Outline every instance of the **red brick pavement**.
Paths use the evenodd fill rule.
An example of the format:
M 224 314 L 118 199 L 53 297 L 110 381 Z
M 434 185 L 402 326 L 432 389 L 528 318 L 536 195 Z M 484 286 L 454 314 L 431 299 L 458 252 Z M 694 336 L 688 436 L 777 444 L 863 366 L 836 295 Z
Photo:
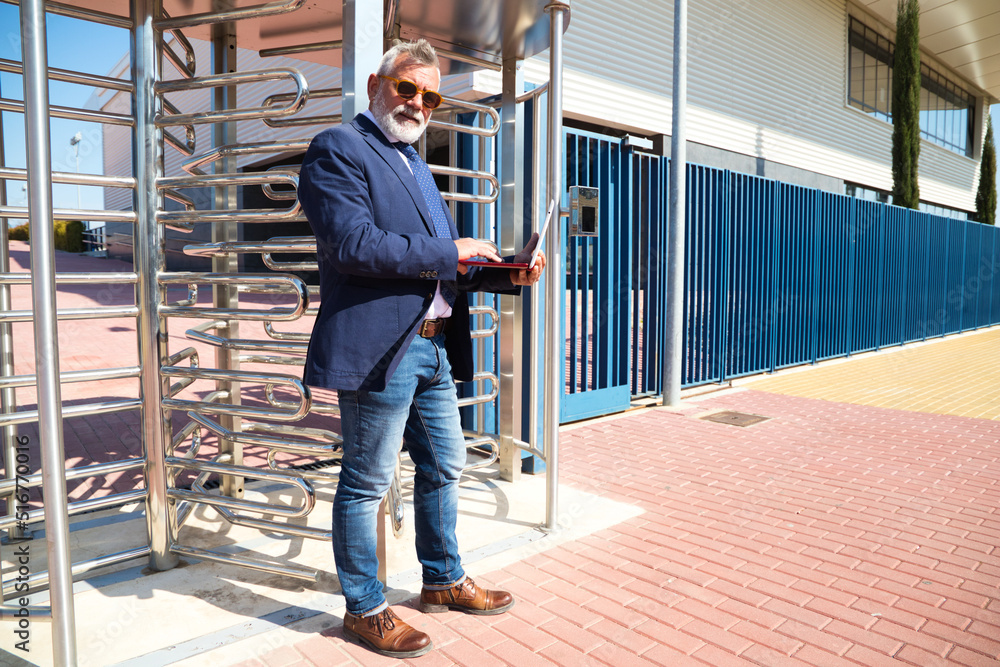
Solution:
M 400 614 L 431 634 L 438 649 L 419 660 L 421 665 L 849 665 L 989 665 L 1000 659 L 1000 461 L 1000 425 L 993 421 L 874 408 L 745 391 L 730 391 L 688 402 L 682 411 L 648 409 L 566 430 L 562 437 L 562 483 L 643 509 L 642 515 L 477 578 L 481 583 L 510 588 L 520 599 L 510 613 L 497 617 L 419 614 L 411 600 Z M 60 323 L 63 369 L 135 364 L 134 338 L 129 320 L 107 320 L 96 336 L 71 323 Z M 67 459 L 81 462 L 137 455 L 137 415 L 127 413 L 67 421 Z M 338 619 L 324 633 L 277 649 L 247 667 L 392 663 L 343 640 Z M 129 294 L 97 285 L 60 288 L 62 307 L 115 303 Z M 125 396 L 138 385 L 133 381 L 66 386 L 67 401 Z M 771 416 L 770 420 L 744 429 L 697 419 L 700 413 L 720 408 Z M 129 265 L 104 264 L 59 253 L 59 271 L 130 270 Z M 76 498 L 133 487 L 137 480 L 127 477 L 72 492 Z M 30 349 L 30 330 L 19 324 L 15 332 L 19 374 Z M 26 249 L 11 244 L 15 268 L 26 265 Z M 171 330 L 172 352 L 190 343 Z M 19 405 L 28 406 L 34 398 L 19 389 Z M 588 507 L 563 508 L 570 520 Z
M 644 514 L 479 578 L 483 583 L 510 588 L 520 599 L 510 613 L 497 617 L 419 614 L 412 601 L 402 608 L 404 618 L 430 633 L 437 648 L 420 665 L 800 665 L 990 665 L 1000 659 L 1000 425 L 990 421 L 864 407 L 748 391 L 731 391 L 689 403 L 679 412 L 651 409 L 565 431 L 561 438 L 563 482 L 593 494 L 637 505 Z M 339 622 L 333 620 L 325 633 L 265 655 L 245 667 L 393 663 L 343 641 Z M 699 420 L 696 415 L 715 409 L 739 410 L 772 418 L 747 429 Z

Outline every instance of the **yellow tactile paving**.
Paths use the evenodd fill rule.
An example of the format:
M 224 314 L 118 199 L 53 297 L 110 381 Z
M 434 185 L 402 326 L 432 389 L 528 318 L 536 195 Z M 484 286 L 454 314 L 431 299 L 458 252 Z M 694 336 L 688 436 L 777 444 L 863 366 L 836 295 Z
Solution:
M 769 376 L 741 381 L 740 386 L 775 393 L 871 406 L 996 420 L 1000 420 L 1000 325 L 988 329 L 862 355 L 849 359 L 836 360 L 809 367 L 791 369 Z

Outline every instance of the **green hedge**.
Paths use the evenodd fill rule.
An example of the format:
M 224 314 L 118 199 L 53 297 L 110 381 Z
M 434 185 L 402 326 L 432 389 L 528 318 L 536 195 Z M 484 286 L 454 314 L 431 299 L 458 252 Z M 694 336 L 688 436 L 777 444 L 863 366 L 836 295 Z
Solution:
M 83 252 L 84 248 L 83 239 L 84 223 L 77 221 L 55 220 L 54 225 L 54 245 L 56 249 L 76 253 Z M 8 238 L 14 240 L 29 241 L 29 225 L 25 224 L 8 230 Z
M 23 224 L 16 227 L 12 227 L 8 229 L 8 237 L 10 240 L 27 241 L 29 240 L 29 224 Z

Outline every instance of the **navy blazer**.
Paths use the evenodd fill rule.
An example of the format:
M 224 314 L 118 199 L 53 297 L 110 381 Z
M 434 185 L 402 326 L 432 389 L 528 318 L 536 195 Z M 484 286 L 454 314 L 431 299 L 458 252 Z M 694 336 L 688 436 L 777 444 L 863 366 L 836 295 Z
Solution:
M 306 385 L 335 389 L 382 391 L 418 330 L 433 299 L 437 281 L 456 281 L 459 295 L 453 309 L 445 344 L 456 380 L 472 380 L 473 370 L 467 291 L 491 291 L 519 294 L 505 269 L 470 270 L 465 276 L 457 273 L 458 253 L 453 240 L 435 237 L 433 222 L 421 191 L 403 158 L 371 120 L 360 114 L 349 124 L 327 129 L 313 139 L 302 163 L 297 195 L 317 240 L 321 303 L 309 345 L 304 374 Z M 453 238 L 459 238 L 455 224 L 444 205 Z

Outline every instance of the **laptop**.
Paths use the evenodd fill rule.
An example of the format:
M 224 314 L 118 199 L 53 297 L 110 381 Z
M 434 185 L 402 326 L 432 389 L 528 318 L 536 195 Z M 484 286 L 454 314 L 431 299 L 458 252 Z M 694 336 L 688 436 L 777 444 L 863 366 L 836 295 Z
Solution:
M 461 263 L 468 266 L 475 266 L 511 269 L 511 268 L 522 269 L 530 269 L 534 267 L 539 252 L 543 243 L 556 206 L 556 201 L 552 200 L 548 208 L 539 237 L 531 256 L 529 262 L 514 262 L 512 258 L 506 258 L 502 261 L 498 262 L 487 260 L 472 259 L 462 260 Z

